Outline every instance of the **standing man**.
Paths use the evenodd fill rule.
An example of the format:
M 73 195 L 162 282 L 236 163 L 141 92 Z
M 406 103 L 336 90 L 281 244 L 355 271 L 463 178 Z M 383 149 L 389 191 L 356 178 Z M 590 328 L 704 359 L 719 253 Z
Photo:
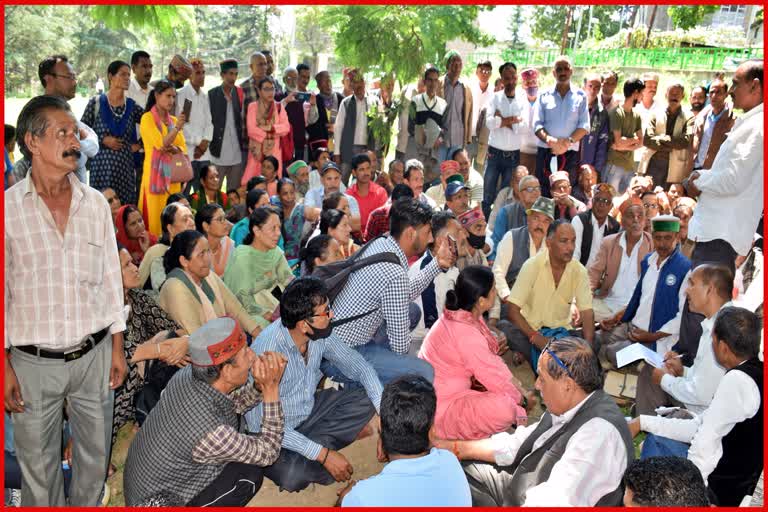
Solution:
M 275 65 L 271 50 L 264 49 L 260 51 L 265 57 L 267 65 L 266 72 L 266 76 L 272 79 L 275 89 L 275 97 L 280 97 L 285 93 L 284 88 L 280 83 L 274 75 Z
M 700 86 L 696 86 L 691 92 L 690 100 L 691 106 L 691 111 L 694 117 L 698 117 L 705 107 L 706 103 L 707 91 L 704 87 Z
M 615 71 L 611 70 L 603 73 L 601 76 L 602 90 L 600 96 L 600 101 L 605 111 L 609 112 L 622 104 L 622 97 L 618 95 L 614 95 L 616 89 L 618 85 L 618 75 Z
M 310 108 L 310 118 L 313 118 L 313 109 L 317 110 L 317 119 L 314 123 L 310 123 L 307 127 L 309 150 L 313 151 L 321 147 L 333 148 L 330 144 L 333 135 L 334 125 L 341 101 L 343 97 L 340 93 L 333 91 L 330 75 L 325 69 L 315 75 L 316 84 L 319 91 L 316 98 L 316 104 Z
M 140 50 L 133 53 L 131 57 L 131 65 L 132 75 L 127 93 L 127 97 L 133 99 L 135 103 L 143 109 L 145 109 L 149 94 L 152 89 L 149 84 L 152 76 L 152 69 L 153 67 L 150 55 L 146 52 Z
M 62 55 L 54 55 L 47 58 L 40 63 L 38 69 L 38 75 L 46 95 L 59 97 L 68 102 L 76 96 L 77 77 L 66 56 Z M 86 124 L 78 121 L 78 132 L 76 136 L 79 142 L 78 164 L 75 171 L 78 179 L 83 183 L 87 183 L 86 162 L 97 154 L 99 149 L 99 142 L 96 133 Z M 30 169 L 31 163 L 29 159 L 25 157 L 15 163 L 13 170 L 15 181 L 19 182 L 26 177 Z
M 550 197 L 549 179 L 551 162 L 553 155 L 557 160 L 556 169 L 568 172 L 571 185 L 575 185 L 577 180 L 576 172 L 579 161 L 578 142 L 588 133 L 590 128 L 587 98 L 585 93 L 580 89 L 573 87 L 570 80 L 573 72 L 571 61 L 566 55 L 556 58 L 553 72 L 556 82 L 555 87 L 541 94 L 536 103 L 534 115 L 534 132 L 539 139 L 538 144 L 535 175 L 543 186 L 542 195 Z
M 515 95 L 517 80 L 517 69 L 514 63 L 506 62 L 500 66 L 499 70 L 504 86 L 503 90 L 493 94 L 486 107 L 486 125 L 490 131 L 488 143 L 488 156 L 484 174 L 482 209 L 484 216 L 488 219 L 498 191 L 498 183 L 500 178 L 503 185 L 511 182 L 513 173 L 519 163 L 522 138 L 521 133 L 527 126 L 526 120 L 523 116 L 524 111 L 523 100 Z
M 251 55 L 249 64 L 252 75 L 248 78 L 241 82 L 239 86 L 243 92 L 244 96 L 242 108 L 242 116 L 244 118 L 247 113 L 248 105 L 252 102 L 258 100 L 259 94 L 259 90 L 258 85 L 259 81 L 267 76 L 268 66 L 268 62 L 266 56 L 261 52 L 256 52 Z
M 706 106 L 694 120 L 694 127 L 691 158 L 689 160 L 689 172 L 693 170 L 710 169 L 719 150 L 732 128 L 735 120 L 731 109 L 726 105 L 725 100 L 728 94 L 726 83 L 720 79 L 714 79 L 709 88 L 710 105 Z
M 538 87 L 539 70 L 533 68 L 526 68 L 520 74 L 522 81 L 522 86 L 527 101 L 523 101 L 523 117 L 526 122 L 526 127 L 522 131 L 522 135 L 520 159 L 520 164 L 525 166 L 529 170 L 535 170 L 536 166 L 536 159 L 538 143 L 538 138 L 534 133 L 533 115 L 535 111 L 535 106 L 538 96 L 539 85 Z
M 192 75 L 192 67 L 189 61 L 181 55 L 175 54 L 169 64 L 167 74 L 165 78 L 171 82 L 177 90 L 183 87 L 185 81 Z M 158 81 L 162 80 L 162 78 L 151 85 L 154 87 Z
M 472 110 L 472 94 L 469 86 L 460 81 L 461 72 L 463 67 L 462 58 L 456 50 L 450 50 L 445 57 L 447 70 L 442 83 L 436 94 L 444 99 L 447 104 L 443 120 L 444 137 L 439 148 L 438 163 L 452 158 L 451 155 L 458 149 L 464 148 L 465 145 L 470 143 L 472 134 L 471 128 Z
M 640 102 L 634 107 L 634 111 L 640 116 L 642 125 L 641 126 L 644 134 L 650 122 L 651 115 L 658 112 L 663 112 L 664 107 L 660 102 L 656 102 L 655 98 L 659 81 L 659 74 L 654 72 L 643 73 L 641 77 L 644 87 Z M 643 151 L 641 150 L 635 150 L 634 155 L 635 162 L 639 164 Z
M 226 189 L 239 188 L 243 173 L 244 126 L 241 104 L 241 97 L 235 83 L 238 73 L 238 62 L 232 58 L 220 62 L 220 74 L 222 78 L 222 85 L 211 89 L 208 95 L 213 126 L 213 135 L 210 147 L 211 162 L 217 167 L 220 177 L 226 176 Z
M 494 90 L 490 85 L 490 78 L 492 74 L 492 66 L 490 61 L 486 60 L 478 63 L 476 70 L 477 82 L 473 81 L 470 86 L 472 97 L 472 119 L 471 123 L 472 139 L 469 149 L 470 158 L 474 160 L 474 168 L 479 172 L 483 171 L 488 149 L 488 143 L 489 131 L 485 121 L 486 114 L 484 112 L 487 105 L 494 95 Z
M 351 169 L 350 164 L 353 156 L 363 153 L 375 147 L 373 136 L 369 129 L 367 114 L 369 107 L 376 101 L 367 97 L 365 79 L 361 70 L 356 68 L 347 72 L 353 89 L 353 94 L 343 99 L 340 105 L 333 132 L 335 140 L 334 160 L 341 169 L 344 184 L 348 186 Z
M 190 196 L 193 185 L 198 190 L 201 169 L 210 165 L 211 156 L 208 147 L 213 135 L 213 126 L 209 101 L 207 93 L 203 89 L 205 78 L 205 66 L 200 58 L 192 58 L 191 63 L 193 70 L 189 84 L 178 91 L 176 103 L 176 114 L 177 118 L 183 111 L 185 100 L 190 100 L 192 104 L 190 117 L 184 125 L 183 131 L 194 173 L 193 179 L 186 185 L 184 193 Z M 237 188 L 240 184 L 228 188 Z
M 437 175 L 437 164 L 439 157 L 439 149 L 444 137 L 443 126 L 443 121 L 447 106 L 446 101 L 437 95 L 439 83 L 439 73 L 436 68 L 430 67 L 425 72 L 424 76 L 425 92 L 414 97 L 411 103 L 411 108 L 414 120 L 414 136 L 416 144 L 418 159 L 424 164 L 424 176 L 427 183 L 431 183 Z
M 649 123 L 644 132 L 644 143 L 646 147 L 638 168 L 638 173 L 651 175 L 655 186 L 660 186 L 666 191 L 669 187 L 669 183 L 680 183 L 687 177 L 685 173 L 691 153 L 690 149 L 693 136 L 693 123 L 694 119 L 691 113 L 682 108 L 682 100 L 684 96 L 684 86 L 677 82 L 668 86 L 666 94 L 668 106 L 665 111 L 652 114 Z
M 121 272 L 110 208 L 102 194 L 78 181 L 71 173 L 77 168 L 80 151 L 78 123 L 64 98 L 43 95 L 30 100 L 19 115 L 16 137 L 22 152 L 31 165 L 29 175 L 5 192 L 5 247 L 5 408 L 13 414 L 15 447 L 22 473 L 22 499 L 25 506 L 66 506 L 61 458 L 62 406 L 66 399 L 74 443 L 72 462 L 77 471 L 68 491 L 71 506 L 96 506 L 106 478 L 110 452 L 114 389 L 122 385 L 127 372 L 123 346 L 124 317 Z
M 694 171 L 688 180 L 687 189 L 690 195 L 699 201 L 689 225 L 688 238 L 696 243 L 692 257 L 694 266 L 701 262 L 718 262 L 728 266 L 734 273 L 736 256 L 748 254 L 763 208 L 763 62 L 759 60 L 747 60 L 736 69 L 730 93 L 735 107 L 744 111 L 718 152 L 709 171 Z
M 612 110 L 609 114 L 609 148 L 605 173 L 601 176 L 601 180 L 613 186 L 620 194 L 624 194 L 627 189 L 634 174 L 634 152 L 643 146 L 642 118 L 634 109 L 640 98 L 645 86 L 641 79 L 633 77 L 625 82 L 623 87 L 624 101 L 622 105 Z
M 584 164 L 592 165 L 600 176 L 604 175 L 608 148 L 609 128 L 608 112 L 599 100 L 601 85 L 601 77 L 596 74 L 589 74 L 585 80 L 584 90 L 587 96 L 590 125 L 589 133 L 582 140 L 580 150 L 580 166 Z

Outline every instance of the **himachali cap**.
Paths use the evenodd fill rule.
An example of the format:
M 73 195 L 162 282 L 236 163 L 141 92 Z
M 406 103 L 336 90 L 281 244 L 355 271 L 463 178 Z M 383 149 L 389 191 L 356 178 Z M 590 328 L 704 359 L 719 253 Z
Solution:
M 680 219 L 672 215 L 661 215 L 651 219 L 652 227 L 652 232 L 673 232 L 677 233 L 680 229 Z
M 202 59 L 196 57 L 190 60 L 191 65 L 194 70 L 199 71 L 203 69 L 204 65 Z
M 623 215 L 629 207 L 634 206 L 638 206 L 642 207 L 643 205 L 642 200 L 635 196 L 633 196 L 626 200 L 620 205 L 619 210 L 620 214 Z
M 480 207 L 478 206 L 473 208 L 458 216 L 458 220 L 462 226 L 467 229 L 478 222 L 485 219 L 485 218 Z
M 294 162 L 289 166 L 288 166 L 287 170 L 290 175 L 296 175 L 296 174 L 299 170 L 300 169 L 304 167 L 308 167 L 308 164 L 302 160 L 298 160 Z
M 231 69 L 238 69 L 238 62 L 234 59 L 225 59 L 220 62 L 220 73 L 224 73 Z
M 232 358 L 239 350 L 245 346 L 246 339 L 245 334 L 236 320 L 230 317 L 221 317 L 209 321 L 194 332 L 189 339 L 189 352 L 192 364 L 199 367 L 208 367 L 220 364 Z
M 523 80 L 527 80 L 534 79 L 538 78 L 539 74 L 538 70 L 534 68 L 525 68 L 521 73 L 521 79 Z
M 554 220 L 554 216 L 555 204 L 553 199 L 547 198 L 542 196 L 536 199 L 530 209 L 526 210 L 526 214 L 530 214 L 532 212 L 536 212 L 541 213 L 548 216 L 552 220 Z
M 454 160 L 444 160 L 440 165 L 440 171 L 442 177 L 447 178 L 456 173 L 460 170 L 459 164 Z
M 617 196 L 616 189 L 615 191 L 614 187 L 607 183 L 599 183 L 594 185 L 592 189 L 593 195 L 600 193 L 607 193 L 613 197 Z
M 342 174 L 341 171 L 335 163 L 331 161 L 327 161 L 322 168 L 320 172 L 321 176 L 325 174 L 326 172 L 330 170 L 334 170 L 340 174 Z
M 170 64 L 173 69 L 179 73 L 183 72 L 192 73 L 192 65 L 187 59 L 177 53 L 172 59 Z
M 570 182 L 570 177 L 567 171 L 556 171 L 550 175 L 550 186 L 554 185 L 557 181 L 565 180 Z

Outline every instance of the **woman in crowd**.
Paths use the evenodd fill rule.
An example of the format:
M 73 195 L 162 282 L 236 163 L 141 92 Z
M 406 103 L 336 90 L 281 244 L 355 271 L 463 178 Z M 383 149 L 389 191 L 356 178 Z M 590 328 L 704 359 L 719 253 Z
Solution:
M 245 237 L 242 245 L 238 246 L 231 257 L 223 278 L 225 283 L 240 302 L 251 319 L 263 328 L 269 325 L 275 316 L 281 292 L 294 277 L 283 253 L 277 246 L 281 235 L 279 214 L 271 207 L 263 207 L 254 209 L 249 218 L 250 233 Z
M 572 192 L 573 197 L 574 197 L 586 205 L 588 210 L 592 207 L 593 187 L 598 181 L 598 176 L 594 167 L 589 164 L 584 164 L 579 167 L 578 174 L 578 181 Z
M 276 169 L 278 177 L 282 175 L 279 160 L 281 156 L 280 143 L 280 137 L 289 133 L 290 126 L 286 112 L 280 103 L 274 101 L 275 93 L 274 82 L 268 77 L 260 80 L 257 86 L 259 91 L 258 100 L 249 104 L 246 117 L 247 133 L 249 140 L 248 162 L 242 180 L 242 184 L 246 184 L 251 177 L 262 175 L 262 163 L 267 156 L 272 156 L 278 159 L 278 164 Z
M 191 205 L 188 198 L 184 194 L 179 192 L 179 193 L 170 194 L 166 201 L 166 206 L 172 203 L 179 203 L 192 210 Z
M 118 211 L 116 218 L 116 235 L 117 241 L 125 247 L 131 255 L 134 265 L 139 266 L 148 250 L 158 242 L 157 237 L 147 232 L 140 211 L 134 206 L 129 204 L 121 207 Z
M 286 259 L 291 267 L 295 264 L 299 257 L 300 243 L 304 233 L 305 218 L 304 213 L 304 206 L 302 202 L 298 201 L 294 182 L 287 178 L 279 180 L 277 187 L 277 195 L 279 199 L 276 205 L 280 210 L 282 226 L 282 234 L 284 242 L 283 246 Z
M 246 193 L 246 208 L 249 215 L 236 223 L 231 230 L 230 235 L 234 242 L 236 247 L 242 244 L 243 239 L 246 237 L 249 231 L 249 216 L 252 211 L 257 208 L 270 205 L 270 199 L 268 194 L 265 189 L 255 188 Z
M 328 235 L 318 235 L 309 241 L 305 247 L 301 249 L 300 253 L 301 267 L 301 276 L 311 275 L 314 271 L 316 267 L 342 260 L 340 249 L 338 242 Z
M 480 439 L 508 429 L 514 425 L 525 425 L 527 420 L 526 404 L 523 390 L 499 355 L 500 349 L 498 341 L 488 328 L 482 316 L 492 308 L 496 293 L 492 271 L 489 267 L 469 266 L 460 273 L 454 289 L 446 294 L 446 310 L 429 331 L 419 352 L 419 357 L 430 363 L 435 369 L 434 384 L 437 396 L 435 426 L 437 437 L 453 439 Z
M 202 168 L 200 174 L 201 190 L 192 194 L 190 204 L 193 210 L 198 211 L 205 205 L 213 203 L 221 205 L 225 209 L 227 209 L 228 199 L 226 194 L 221 189 L 221 184 L 217 168 L 211 164 Z
M 167 278 L 160 291 L 159 304 L 186 332 L 192 333 L 211 319 L 231 315 L 249 335 L 256 337 L 261 329 L 259 325 L 243 308 L 238 300 L 219 277 L 211 269 L 211 252 L 207 240 L 203 234 L 193 229 L 177 234 L 163 258 Z
M 123 61 L 114 61 L 108 66 L 107 73 L 109 84 L 109 90 L 90 99 L 80 120 L 95 131 L 99 139 L 99 152 L 93 157 L 88 159 L 87 166 L 90 172 L 88 185 L 100 190 L 108 187 L 113 189 L 124 204 L 136 204 L 138 199 L 134 161 L 134 155 L 140 148 L 136 134 L 136 125 L 140 123 L 144 111 L 130 98 L 126 97 L 131 75 L 130 65 Z
M 118 430 L 128 422 L 135 420 L 135 397 L 144 384 L 142 377 L 143 372 L 137 363 L 141 361 L 158 360 L 168 365 L 181 367 L 187 365 L 188 337 L 180 337 L 185 333 L 159 306 L 152 297 L 140 289 L 139 273 L 127 249 L 123 247 L 119 250 L 125 304 L 131 308 L 124 333 L 124 348 L 128 369 L 128 373 L 123 385 L 115 390 L 112 442 L 114 444 Z
M 277 180 L 277 172 L 280 165 L 278 159 L 271 155 L 265 157 L 262 163 L 261 174 L 266 179 L 266 189 L 270 196 L 270 197 L 278 195 L 277 189 L 278 185 Z
M 182 129 L 186 121 L 183 113 L 177 118 L 170 115 L 176 98 L 176 91 L 172 82 L 164 79 L 157 83 L 150 94 L 147 104 L 147 112 L 141 117 L 140 132 L 144 146 L 145 154 L 143 171 L 139 196 L 139 206 L 149 231 L 158 236 L 162 230 L 160 223 L 160 213 L 166 202 L 169 194 L 181 192 L 181 183 L 171 183 L 166 190 L 152 190 L 150 186 L 153 172 L 153 158 L 155 151 L 175 154 L 180 152 L 186 155 L 187 149 Z
M 342 258 L 347 258 L 356 252 L 360 247 L 354 243 L 351 237 L 351 227 L 349 221 L 349 217 L 344 211 L 334 209 L 323 210 L 321 215 L 319 228 L 320 234 L 327 234 L 336 240 L 340 247 Z
M 195 221 L 196 229 L 207 237 L 211 251 L 212 269 L 219 277 L 223 276 L 229 260 L 234 248 L 234 241 L 228 236 L 232 226 L 227 219 L 223 208 L 219 205 L 215 203 L 209 203 L 204 205 L 197 212 L 195 216 Z
M 172 202 L 164 208 L 160 216 L 162 231 L 162 235 L 159 241 L 146 252 L 139 268 L 140 289 L 153 289 L 159 292 L 160 286 L 165 280 L 165 273 L 162 258 L 170 246 L 172 241 L 176 234 L 195 228 L 194 216 L 189 208 L 180 203 Z

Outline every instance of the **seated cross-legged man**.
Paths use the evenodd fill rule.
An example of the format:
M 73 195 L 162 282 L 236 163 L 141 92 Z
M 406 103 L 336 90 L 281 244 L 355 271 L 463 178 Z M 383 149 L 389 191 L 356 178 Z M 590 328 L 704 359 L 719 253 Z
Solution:
M 672 346 L 679 331 L 680 315 L 688 284 L 687 277 L 692 263 L 677 250 L 677 242 L 680 222 L 675 216 L 657 216 L 652 219 L 652 236 L 654 251 L 650 253 L 642 260 L 640 277 L 628 305 L 611 318 L 601 322 L 600 345 L 599 353 L 602 366 L 616 369 L 616 352 L 636 342 L 642 343 L 661 354 L 666 353 Z
M 505 331 L 510 350 L 523 353 L 535 371 L 537 367 L 537 360 L 542 350 L 551 339 L 578 333 L 571 325 L 571 304 L 574 298 L 583 323 L 583 336 L 590 344 L 594 343 L 594 325 L 592 309 L 592 300 L 586 268 L 572 258 L 575 245 L 575 232 L 569 221 L 559 220 L 550 224 L 546 238 L 547 251 L 541 251 L 523 264 L 511 292 L 506 300 L 508 304 L 508 315 L 512 325 Z
M 603 384 L 602 373 L 596 356 L 589 343 L 582 339 L 568 336 L 548 342 L 538 361 L 538 376 L 536 384 L 547 410 L 536 424 L 518 427 L 513 434 L 503 432 L 486 439 L 469 441 L 435 440 L 433 446 L 452 450 L 463 463 L 472 495 L 473 506 L 524 506 L 619 506 L 623 496 L 622 477 L 628 465 L 634 458 L 634 450 L 627 422 L 612 398 L 602 391 Z
M 624 202 L 620 208 L 622 232 L 604 237 L 593 263 L 587 266 L 590 280 L 590 287 L 593 291 L 593 307 L 596 321 L 600 322 L 613 317 L 629 303 L 640 276 L 642 259 L 652 250 L 652 241 L 650 235 L 644 231 L 645 211 L 639 198 L 633 198 Z
M 401 375 L 414 374 L 422 376 L 432 383 L 434 376 L 433 368 L 426 362 L 408 354 L 412 340 L 410 331 L 417 327 L 419 316 L 418 308 L 413 302 L 432 283 L 439 272 L 448 272 L 456 261 L 446 237 L 436 239 L 432 252 L 434 259 L 420 270 L 417 275 L 408 276 L 408 259 L 420 256 L 433 241 L 431 230 L 432 209 L 415 199 L 403 198 L 393 204 L 390 214 L 390 234 L 373 241 L 366 247 L 363 257 L 384 253 L 395 253 L 401 263 L 383 262 L 372 264 L 351 273 L 346 283 L 334 300 L 334 313 L 339 319 L 335 331 L 342 340 L 357 351 L 374 367 L 379 378 L 384 384 Z M 323 372 L 337 382 L 350 382 L 350 378 L 332 364 L 323 364 Z
M 285 355 L 288 362 L 279 391 L 285 410 L 285 432 L 279 457 L 275 463 L 265 469 L 265 475 L 283 489 L 294 492 L 304 489 L 311 483 L 331 484 L 335 481 L 346 481 L 352 476 L 353 468 L 339 450 L 352 443 L 378 410 L 381 399 L 382 386 L 374 370 L 361 355 L 349 347 L 333 333 L 333 317 L 325 286 L 321 280 L 311 277 L 295 279 L 283 292 L 280 302 L 281 318 L 269 325 L 255 340 L 251 348 L 257 353 L 272 351 Z M 318 384 L 322 377 L 320 367 L 322 359 L 327 359 L 352 380 L 362 383 L 364 389 L 347 387 L 341 390 L 329 389 L 317 391 Z M 260 407 L 246 415 L 249 432 L 258 432 L 262 429 Z
M 283 437 L 284 417 L 277 390 L 285 368 L 285 357 L 273 352 L 257 357 L 247 347 L 245 333 L 232 317 L 212 319 L 190 335 L 189 352 L 191 364 L 181 369 L 173 376 L 158 403 L 151 411 L 129 448 L 124 471 L 124 489 L 126 506 L 137 506 L 169 493 L 176 497 L 177 506 L 245 506 L 260 488 L 263 480 L 263 468 L 277 459 Z M 240 416 L 257 404 L 263 429 L 258 436 L 249 436 L 241 431 Z M 249 372 L 253 377 L 253 384 L 248 383 Z

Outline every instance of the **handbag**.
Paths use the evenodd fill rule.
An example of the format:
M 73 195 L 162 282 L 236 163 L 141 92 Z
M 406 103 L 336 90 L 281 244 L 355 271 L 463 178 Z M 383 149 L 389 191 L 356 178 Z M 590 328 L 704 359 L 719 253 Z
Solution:
M 170 183 L 184 183 L 192 180 L 193 176 L 193 169 L 188 155 L 181 151 L 170 156 L 170 164 L 171 168 L 170 179 Z

